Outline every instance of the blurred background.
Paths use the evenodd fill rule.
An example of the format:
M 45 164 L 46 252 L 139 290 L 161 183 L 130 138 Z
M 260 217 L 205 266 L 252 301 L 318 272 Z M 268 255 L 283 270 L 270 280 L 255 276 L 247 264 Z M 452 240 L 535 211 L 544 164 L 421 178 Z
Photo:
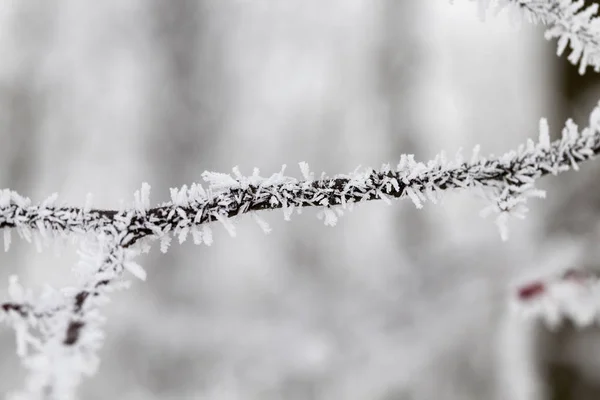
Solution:
M 543 29 L 530 25 L 514 26 L 505 14 L 481 22 L 471 2 L 375 0 L 183 0 L 77 1 L 4 0 L 0 5 L 0 188 L 10 188 L 38 202 L 56 191 L 63 202 L 82 205 L 88 192 L 94 194 L 94 207 L 117 208 L 121 199 L 129 202 L 143 181 L 151 184 L 153 204 L 168 200 L 170 188 L 199 181 L 203 170 L 228 172 L 236 165 L 247 175 L 257 166 L 266 177 L 288 164 L 288 173 L 301 177 L 296 163 L 306 161 L 314 172 L 347 173 L 358 167 L 398 162 L 401 153 L 414 153 L 419 160 L 427 160 L 443 149 L 451 156 L 461 147 L 466 155 L 479 143 L 483 154 L 500 154 L 537 135 L 539 117 L 547 117 L 556 138 L 568 116 L 583 127 L 600 94 L 597 75 L 578 76 L 576 68 L 555 56 L 555 44 L 543 40 Z M 549 191 L 547 200 L 533 202 L 527 220 L 510 222 L 511 239 L 502 243 L 494 223 L 477 215 L 484 204 L 470 193 L 448 194 L 443 205 L 416 210 L 410 201 L 364 204 L 342 218 L 334 228 L 324 227 L 311 209 L 285 223 L 279 211 L 264 215 L 274 231 L 266 236 L 249 217 L 240 221 L 236 239 L 217 226 L 213 246 L 173 245 L 166 255 L 155 249 L 141 260 L 149 275 L 146 283 L 135 282 L 130 290 L 118 293 L 103 311 L 108 317 L 99 373 L 81 386 L 80 397 L 87 399 L 407 399 L 508 399 L 503 389 L 520 383 L 502 380 L 507 364 L 500 361 L 511 349 L 500 336 L 509 283 L 525 271 L 545 265 L 549 243 L 559 253 L 564 243 L 588 243 L 596 238 L 600 211 L 599 163 L 591 162 L 579 172 L 544 179 L 541 186 Z M 73 282 L 74 248 L 57 257 L 50 249 L 40 254 L 19 239 L 8 253 L 0 253 L 0 283 L 15 273 L 32 289 L 46 282 L 59 287 Z M 544 370 L 555 399 L 588 398 L 575 394 L 598 383 L 574 358 L 571 363 L 545 361 Z M 0 393 L 19 387 L 24 377 L 15 353 L 14 332 L 4 326 L 0 331 Z M 583 258 L 594 264 L 593 248 L 584 246 L 564 263 Z

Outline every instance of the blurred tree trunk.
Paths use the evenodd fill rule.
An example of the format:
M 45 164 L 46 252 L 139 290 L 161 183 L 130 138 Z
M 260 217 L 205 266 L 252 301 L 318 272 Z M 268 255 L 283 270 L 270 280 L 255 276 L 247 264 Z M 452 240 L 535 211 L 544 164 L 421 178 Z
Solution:
M 174 2 L 154 1 L 145 5 L 149 18 L 149 39 L 153 48 L 153 64 L 147 67 L 152 77 L 147 103 L 151 113 L 147 116 L 150 128 L 145 136 L 142 149 L 148 166 L 146 179 L 152 184 L 152 203 L 168 201 L 169 188 L 200 182 L 203 170 L 212 170 L 217 159 L 216 148 L 222 139 L 221 118 L 226 107 L 224 100 L 226 93 L 223 75 L 225 69 L 222 63 L 223 32 L 228 26 L 219 26 L 218 11 L 222 8 L 218 1 L 183 0 Z M 175 237 L 167 254 L 160 254 L 156 248 L 145 263 L 150 275 L 147 283 L 140 287 L 136 300 L 141 311 L 142 322 L 130 323 L 122 332 L 117 344 L 129 356 L 120 360 L 129 364 L 140 385 L 157 396 L 180 396 L 201 391 L 209 374 L 197 374 L 208 369 L 210 349 L 203 348 L 201 342 L 193 347 L 187 346 L 182 334 L 179 345 L 173 343 L 174 338 L 160 330 L 151 335 L 142 330 L 157 321 L 169 320 L 170 332 L 188 332 L 190 323 L 210 305 L 202 288 L 207 264 L 206 249 L 188 244 L 179 246 Z
M 4 161 L 0 173 L 0 187 L 8 187 L 23 193 L 31 193 L 36 182 L 33 174 L 37 166 L 38 156 L 39 130 L 47 99 L 45 87 L 41 87 L 38 77 L 41 72 L 45 55 L 48 51 L 50 39 L 53 34 L 53 5 L 42 2 L 34 4 L 12 4 L 12 15 L 6 15 L 0 41 L 0 46 L 20 49 L 2 62 L 4 67 L 0 71 L 0 160 Z M 35 6 L 36 12 L 31 11 Z
M 43 122 L 43 112 L 47 98 L 45 89 L 36 78 L 40 73 L 54 28 L 52 18 L 54 6 L 43 2 L 36 2 L 36 4 L 25 4 L 15 3 L 0 10 L 0 53 L 5 54 L 2 58 L 0 69 L 0 189 L 9 188 L 24 194 L 32 193 L 38 182 L 35 174 L 39 166 L 39 151 L 40 127 Z M 15 366 L 20 362 L 14 353 L 14 332 L 7 329 L 0 329 L 0 351 L 6 355 L 0 364 L 0 373 L 5 379 L 0 380 L 0 393 L 14 389 Z M 26 254 L 31 252 L 31 245 L 17 242 L 12 246 L 10 254 L 0 250 L 0 281 L 3 286 L 8 276 L 17 273 L 26 276 L 26 269 L 22 262 Z
M 222 138 L 219 119 L 224 110 L 223 98 L 225 94 L 222 76 L 222 43 L 216 34 L 213 9 L 219 6 L 210 1 L 185 0 L 175 2 L 153 1 L 149 7 L 152 20 L 151 35 L 156 57 L 156 65 L 151 89 L 153 94 L 151 101 L 153 114 L 148 116 L 152 122 L 145 146 L 146 157 L 151 168 L 153 192 L 160 196 L 152 201 L 168 201 L 169 189 L 201 181 L 201 172 L 214 167 L 216 146 Z M 169 297 L 162 299 L 166 305 L 182 296 L 187 296 L 176 286 L 179 278 L 173 269 L 186 264 L 180 258 L 187 251 L 175 246 L 169 252 L 152 261 L 155 278 L 150 283 L 149 291 Z M 158 263 L 171 266 L 166 268 Z
M 584 166 L 581 171 L 557 177 L 551 183 L 552 189 L 558 198 L 548 210 L 549 217 L 546 226 L 546 236 L 566 235 L 576 240 L 598 242 L 596 227 L 600 221 L 600 167 L 597 161 Z M 587 126 L 589 114 L 600 98 L 600 75 L 589 68 L 584 76 L 578 73 L 577 68 L 566 59 L 569 49 L 559 60 L 554 54 L 549 62 L 554 66 L 559 83 L 556 98 L 560 112 L 553 119 L 555 124 L 554 135 L 557 139 L 566 119 L 571 118 L 581 127 Z M 600 383 L 583 378 L 582 371 L 585 367 L 576 363 L 568 363 L 561 360 L 547 364 L 546 376 L 551 389 L 551 400 L 588 400 L 600 398 Z M 574 328 L 568 326 L 553 334 L 553 352 L 566 352 L 565 347 L 570 345 L 582 335 Z M 600 269 L 600 261 L 595 253 L 582 255 L 582 259 L 592 264 L 583 266 Z M 600 343 L 600 330 L 594 333 Z M 595 2 L 586 0 L 586 6 Z
M 380 5 L 381 20 L 380 27 L 382 31 L 378 61 L 379 65 L 377 77 L 386 129 L 385 140 L 388 145 L 388 158 L 391 162 L 398 161 L 400 154 L 415 154 L 417 158 L 424 157 L 425 152 L 422 137 L 426 133 L 419 123 L 419 113 L 417 108 L 421 106 L 414 98 L 421 89 L 425 77 L 422 71 L 427 61 L 425 57 L 426 39 L 417 33 L 423 7 L 418 3 L 387 0 Z M 411 207 L 399 207 L 393 211 L 397 216 L 396 230 L 398 241 L 413 263 L 419 260 L 423 250 L 429 243 L 429 222 L 426 213 Z

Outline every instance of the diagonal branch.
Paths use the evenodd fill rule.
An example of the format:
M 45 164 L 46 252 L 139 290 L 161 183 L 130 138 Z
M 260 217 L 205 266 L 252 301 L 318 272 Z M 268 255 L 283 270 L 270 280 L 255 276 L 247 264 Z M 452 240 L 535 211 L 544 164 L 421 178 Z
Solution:
M 119 236 L 123 246 L 128 247 L 141 239 L 155 239 L 171 234 L 187 235 L 189 231 L 209 222 L 220 221 L 250 212 L 281 209 L 291 210 L 305 207 L 348 208 L 351 204 L 380 199 L 410 197 L 420 208 L 422 200 L 433 199 L 443 190 L 475 188 L 510 188 L 515 191 L 549 173 L 557 174 L 593 157 L 600 152 L 600 133 L 589 127 L 579 135 L 571 122 L 571 127 L 561 139 L 549 144 L 531 142 L 501 157 L 463 162 L 459 159 L 454 162 L 445 162 L 443 154 L 426 164 L 415 162 L 411 156 L 404 156 L 396 170 L 386 166 L 380 169 L 316 180 L 309 179 L 300 180 L 278 173 L 267 179 L 257 176 L 233 178 L 226 174 L 205 173 L 203 177 L 211 183 L 206 192 L 200 185 L 193 185 L 189 190 L 185 186 L 179 191 L 172 189 L 172 201 L 154 208 L 146 208 L 142 205 L 124 211 L 90 209 L 48 204 L 33 205 L 14 192 L 3 190 L 0 199 L 0 228 L 14 228 L 27 239 L 35 229 L 44 235 L 48 232 L 61 236 L 89 232 L 101 233 L 111 236 Z
M 87 232 L 94 232 L 112 239 L 114 248 L 125 250 L 142 240 L 155 239 L 170 240 L 170 235 L 177 234 L 182 242 L 191 230 L 196 241 L 211 244 L 211 234 L 206 225 L 210 222 L 219 221 L 232 230 L 229 219 L 245 213 L 283 208 L 288 215 L 295 209 L 306 207 L 320 207 L 327 213 L 325 223 L 335 224 L 336 213 L 332 210 L 350 209 L 353 204 L 379 199 L 410 197 L 418 208 L 427 199 L 434 201 L 444 190 L 473 188 L 492 189 L 494 210 L 502 214 L 511 213 L 522 203 L 536 180 L 549 173 L 557 174 L 593 157 L 600 152 L 600 109 L 596 108 L 591 118 L 591 125 L 579 133 L 573 122 L 568 122 L 561 139 L 550 144 L 545 123 L 541 123 L 540 143 L 535 144 L 532 140 L 501 157 L 486 159 L 479 158 L 476 150 L 470 162 L 463 162 L 460 158 L 448 163 L 442 154 L 426 164 L 415 162 L 412 156 L 403 156 L 396 170 L 386 166 L 379 170 L 314 180 L 303 162 L 301 166 L 305 181 L 283 176 L 283 171 L 265 179 L 255 174 L 248 178 L 241 176 L 235 168 L 237 179 L 225 174 L 205 173 L 204 177 L 210 184 L 207 192 L 198 185 L 178 190 L 172 188 L 172 201 L 154 208 L 147 208 L 147 195 L 136 193 L 136 207 L 121 211 L 55 206 L 47 201 L 34 206 L 14 192 L 4 191 L 0 200 L 0 228 L 15 229 L 28 239 L 36 229 L 42 234 L 49 232 L 59 235 Z M 66 330 L 63 343 L 69 346 L 76 344 L 84 324 L 79 316 L 86 303 L 102 294 L 123 269 L 127 269 L 143 279 L 143 270 L 133 262 L 112 263 L 110 254 L 91 281 L 64 303 L 49 310 L 37 310 L 29 303 L 7 302 L 0 306 L 4 312 L 44 320 L 70 308 L 71 321 Z M 123 265 L 108 275 L 104 274 L 109 266 L 116 266 Z M 205 230 L 198 230 L 202 224 Z

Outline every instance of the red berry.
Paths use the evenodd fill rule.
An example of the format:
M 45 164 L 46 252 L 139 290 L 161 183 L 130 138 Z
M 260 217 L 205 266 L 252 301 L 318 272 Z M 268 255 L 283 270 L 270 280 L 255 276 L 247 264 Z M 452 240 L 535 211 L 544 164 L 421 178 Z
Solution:
M 545 287 L 543 283 L 539 282 L 535 282 L 519 288 L 518 293 L 518 297 L 522 300 L 529 300 L 534 297 L 541 295 L 545 291 Z

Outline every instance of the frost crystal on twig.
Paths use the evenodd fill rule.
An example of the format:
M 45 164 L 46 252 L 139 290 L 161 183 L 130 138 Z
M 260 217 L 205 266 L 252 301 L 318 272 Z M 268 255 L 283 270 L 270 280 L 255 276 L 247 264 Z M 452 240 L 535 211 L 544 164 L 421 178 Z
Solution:
M 173 235 L 184 241 L 190 232 L 195 232 L 197 240 L 210 244 L 212 237 L 208 223 L 219 222 L 231 235 L 235 235 L 234 217 L 247 213 L 282 209 L 286 219 L 303 207 L 320 207 L 325 224 L 333 224 L 344 210 L 350 210 L 354 204 L 374 200 L 388 200 L 407 197 L 420 209 L 428 200 L 435 202 L 443 191 L 474 188 L 484 192 L 490 203 L 483 213 L 511 214 L 522 218 L 528 197 L 542 197 L 544 193 L 534 188 L 535 180 L 549 173 L 555 174 L 576 167 L 579 163 L 591 158 L 599 151 L 600 135 L 600 109 L 596 108 L 590 118 L 590 125 L 580 132 L 572 121 L 567 122 L 561 139 L 550 144 L 547 125 L 543 120 L 540 124 L 540 138 L 538 144 L 530 140 L 525 144 L 501 157 L 488 159 L 479 156 L 479 148 L 475 149 L 470 162 L 465 162 L 461 156 L 449 161 L 443 153 L 427 163 L 417 162 L 412 155 L 403 155 L 395 169 L 386 164 L 379 170 L 370 169 L 314 180 L 304 163 L 301 168 L 310 180 L 300 180 L 283 174 L 283 170 L 268 177 L 261 177 L 256 172 L 250 178 L 206 171 L 203 175 L 209 185 L 206 191 L 199 185 L 171 189 L 171 201 L 153 208 L 149 206 L 147 185 L 141 192 L 136 192 L 133 209 L 117 211 L 58 206 L 52 201 L 33 206 L 30 200 L 8 190 L 0 191 L 0 228 L 14 228 L 23 239 L 30 240 L 34 232 L 64 237 L 86 233 L 103 234 L 109 237 L 123 236 L 124 242 L 131 244 L 143 239 L 161 239 L 161 250 L 166 251 Z M 4 243 L 11 243 L 8 235 Z M 196 228 L 205 225 L 201 232 Z

